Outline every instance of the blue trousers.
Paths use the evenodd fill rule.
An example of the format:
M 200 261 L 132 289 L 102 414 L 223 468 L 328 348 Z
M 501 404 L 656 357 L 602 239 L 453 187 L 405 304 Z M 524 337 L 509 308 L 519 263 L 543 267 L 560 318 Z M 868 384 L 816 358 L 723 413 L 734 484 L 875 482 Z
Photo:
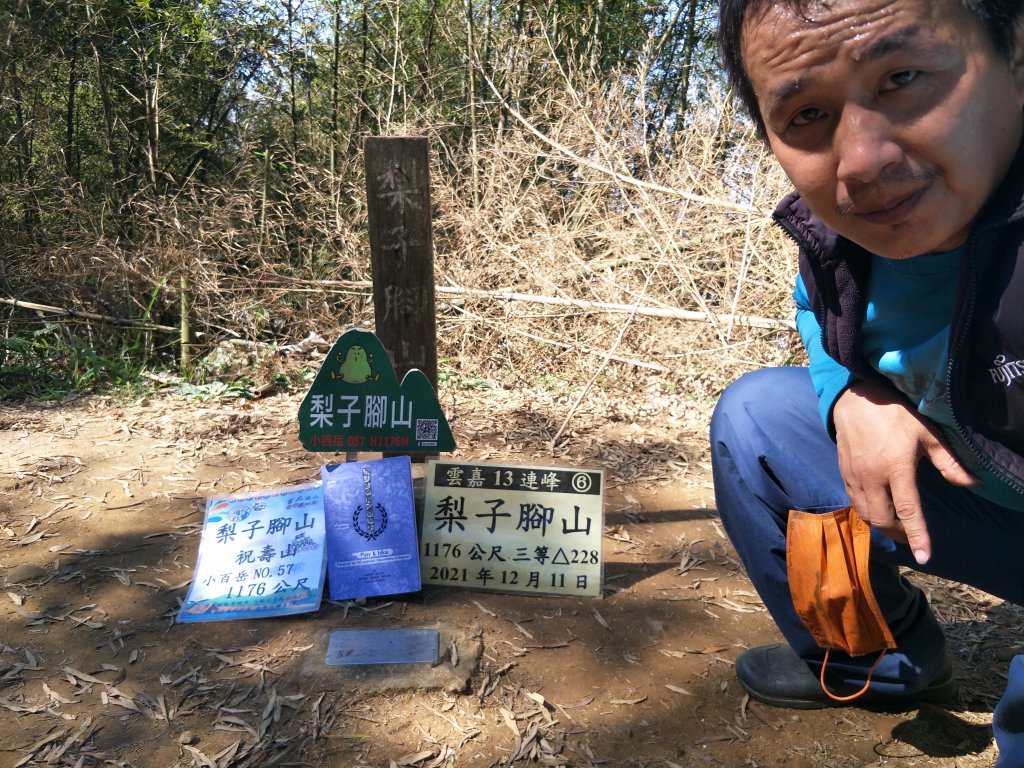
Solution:
M 789 510 L 828 512 L 850 504 L 839 469 L 836 446 L 821 423 L 810 375 L 804 367 L 760 370 L 739 378 L 721 397 L 711 421 L 710 434 L 716 502 L 724 526 L 762 600 L 787 641 L 817 674 L 825 652 L 817 646 L 793 608 L 786 575 L 786 527 Z M 948 484 L 925 458 L 918 468 L 918 485 L 932 545 L 932 556 L 925 566 L 918 565 L 907 546 L 873 532 L 870 571 L 872 589 L 897 642 L 897 649 L 886 654 L 871 678 L 874 690 L 909 695 L 930 683 L 940 671 L 946 653 L 944 635 L 922 592 L 900 575 L 900 566 L 965 583 L 1017 604 L 1024 604 L 1024 514 L 986 501 L 969 490 Z M 1017 656 L 1011 665 L 1007 688 L 995 711 L 993 728 L 1000 755 L 996 768 L 1024 768 L 1024 656 Z M 829 674 L 849 685 L 862 685 L 875 656 L 853 657 L 833 652 L 829 660 Z

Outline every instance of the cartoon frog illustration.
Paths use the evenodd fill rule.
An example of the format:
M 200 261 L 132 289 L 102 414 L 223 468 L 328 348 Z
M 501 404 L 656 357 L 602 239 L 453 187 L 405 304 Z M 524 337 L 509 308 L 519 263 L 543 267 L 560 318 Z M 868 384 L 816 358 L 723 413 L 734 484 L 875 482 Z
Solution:
M 345 351 L 343 361 L 341 352 L 337 355 L 342 362 L 338 373 L 331 372 L 332 381 L 338 379 L 350 384 L 361 384 L 370 381 L 377 381 L 380 377 L 380 373 L 373 373 L 371 366 L 373 356 L 367 354 L 364 348 L 358 345 L 353 345 Z

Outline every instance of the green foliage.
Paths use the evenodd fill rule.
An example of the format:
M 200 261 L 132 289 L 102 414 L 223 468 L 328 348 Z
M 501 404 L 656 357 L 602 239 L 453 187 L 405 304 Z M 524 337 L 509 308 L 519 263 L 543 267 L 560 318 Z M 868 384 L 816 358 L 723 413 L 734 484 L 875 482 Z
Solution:
M 0 56 L 0 99 L 10 108 L 0 111 L 0 184 L 17 191 L 1 210 L 7 228 L 51 236 L 70 224 L 59 198 L 76 188 L 91 212 L 106 217 L 125 236 L 136 235 L 138 204 L 155 193 L 175 195 L 188 183 L 221 184 L 246 160 L 274 148 L 275 161 L 265 182 L 272 195 L 293 197 L 302 191 L 280 186 L 300 159 L 340 167 L 341 159 L 359 154 L 362 135 L 432 114 L 450 120 L 454 133 L 467 126 L 467 101 L 481 103 L 480 120 L 500 121 L 486 79 L 491 79 L 518 104 L 543 88 L 552 70 L 544 58 L 553 53 L 564 72 L 585 71 L 607 75 L 629 68 L 646 73 L 635 92 L 663 102 L 652 117 L 662 122 L 685 111 L 696 62 L 710 63 L 714 4 L 707 0 L 526 0 L 522 2 L 411 0 L 285 0 L 246 4 L 232 0 L 92 0 L 19 4 Z
M 175 375 L 153 370 L 142 351 L 137 334 L 125 334 L 123 347 L 95 348 L 84 339 L 70 334 L 67 328 L 57 323 L 46 323 L 39 329 L 0 339 L 0 402 L 33 399 L 46 401 L 95 392 L 136 394 L 165 386 L 188 400 L 198 402 L 254 397 L 252 380 L 246 376 L 217 380 L 182 381 Z M 280 390 L 290 389 L 294 384 L 285 373 L 276 373 L 270 381 Z M 315 371 L 305 369 L 295 375 L 295 385 L 302 387 L 315 376 Z
M 216 381 L 199 384 L 184 382 L 175 387 L 175 391 L 193 402 L 209 402 L 214 400 L 243 398 L 252 399 L 252 383 L 247 377 L 228 382 Z
M 292 281 L 229 306 L 225 298 L 240 285 L 259 279 L 367 280 L 362 140 L 369 134 L 429 134 L 456 196 L 472 199 L 485 145 L 522 131 L 507 108 L 512 105 L 541 131 L 575 144 L 581 127 L 561 126 L 555 98 L 590 83 L 585 115 L 593 108 L 595 123 L 608 120 L 606 111 L 630 104 L 627 118 L 604 122 L 646 150 L 645 137 L 658 136 L 647 154 L 637 151 L 618 165 L 639 176 L 673 151 L 663 132 L 679 131 L 696 90 L 692 73 L 711 68 L 714 5 L 710 0 L 88 0 L 15 3 L 3 22 L 4 45 L 0 46 L 0 295 L 163 325 L 178 326 L 183 295 L 176 288 L 183 275 L 194 286 L 192 335 L 208 342 L 228 335 L 275 341 L 288 334 L 291 320 L 311 306 L 299 291 L 283 298 Z M 8 338 L 0 349 L 5 368 L 0 394 L 97 387 L 133 379 L 147 362 L 143 346 L 152 342 L 116 325 L 94 325 L 77 340 L 66 330 L 46 329 L 37 318 L 17 320 L 35 323 L 43 337 Z M 526 150 L 522 164 L 537 172 L 523 177 L 523 197 L 555 175 L 565 178 L 554 208 L 584 190 L 573 162 L 548 162 L 543 151 Z M 331 298 L 330 312 L 351 322 L 357 320 L 366 303 L 349 297 Z M 470 389 L 484 384 L 472 377 L 445 381 Z M 491 176 L 492 190 L 502 191 L 500 177 Z
M 557 376 L 547 374 L 543 374 L 535 380 L 534 384 L 539 390 L 547 392 L 554 395 L 565 396 L 572 394 L 579 388 L 577 386 Z
M 46 323 L 40 328 L 0 340 L 0 400 L 34 398 L 45 400 L 59 399 L 71 394 L 103 390 L 107 388 L 138 385 L 147 363 L 139 354 L 135 346 L 126 346 L 121 348 L 99 349 L 87 340 L 72 335 L 60 324 Z
M 485 377 L 474 375 L 465 376 L 450 366 L 453 361 L 449 358 L 441 358 L 439 362 L 437 378 L 439 387 L 444 387 L 454 389 L 480 390 L 489 388 L 489 383 Z

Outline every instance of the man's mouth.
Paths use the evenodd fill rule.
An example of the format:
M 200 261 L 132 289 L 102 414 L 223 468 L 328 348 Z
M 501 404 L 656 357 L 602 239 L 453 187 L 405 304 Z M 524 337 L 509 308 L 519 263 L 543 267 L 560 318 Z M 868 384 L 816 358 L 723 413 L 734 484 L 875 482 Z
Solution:
M 879 205 L 865 206 L 859 209 L 855 208 L 854 215 L 870 223 L 878 225 L 889 225 L 897 223 L 905 219 L 918 204 L 926 191 L 927 187 L 922 188 L 908 195 L 884 202 Z
M 930 185 L 926 184 L 908 193 L 882 199 L 859 202 L 855 203 L 851 201 L 839 206 L 839 214 L 845 217 L 853 217 L 871 224 L 883 226 L 895 224 L 905 220 L 918 205 L 926 193 Z

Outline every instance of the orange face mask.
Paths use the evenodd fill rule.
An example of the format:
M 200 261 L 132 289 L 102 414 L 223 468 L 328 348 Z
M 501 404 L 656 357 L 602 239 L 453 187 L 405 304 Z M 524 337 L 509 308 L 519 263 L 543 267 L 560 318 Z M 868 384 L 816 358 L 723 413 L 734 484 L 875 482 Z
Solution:
M 849 506 L 831 513 L 789 512 L 787 537 L 787 563 L 790 593 L 797 613 L 816 641 L 827 652 L 820 677 L 823 691 L 832 698 L 841 701 L 854 699 L 868 690 L 872 673 L 886 651 L 897 646 L 872 592 L 868 572 L 871 528 Z M 830 649 L 839 649 L 854 657 L 880 651 L 863 688 L 850 696 L 836 696 L 825 686 L 825 670 Z

